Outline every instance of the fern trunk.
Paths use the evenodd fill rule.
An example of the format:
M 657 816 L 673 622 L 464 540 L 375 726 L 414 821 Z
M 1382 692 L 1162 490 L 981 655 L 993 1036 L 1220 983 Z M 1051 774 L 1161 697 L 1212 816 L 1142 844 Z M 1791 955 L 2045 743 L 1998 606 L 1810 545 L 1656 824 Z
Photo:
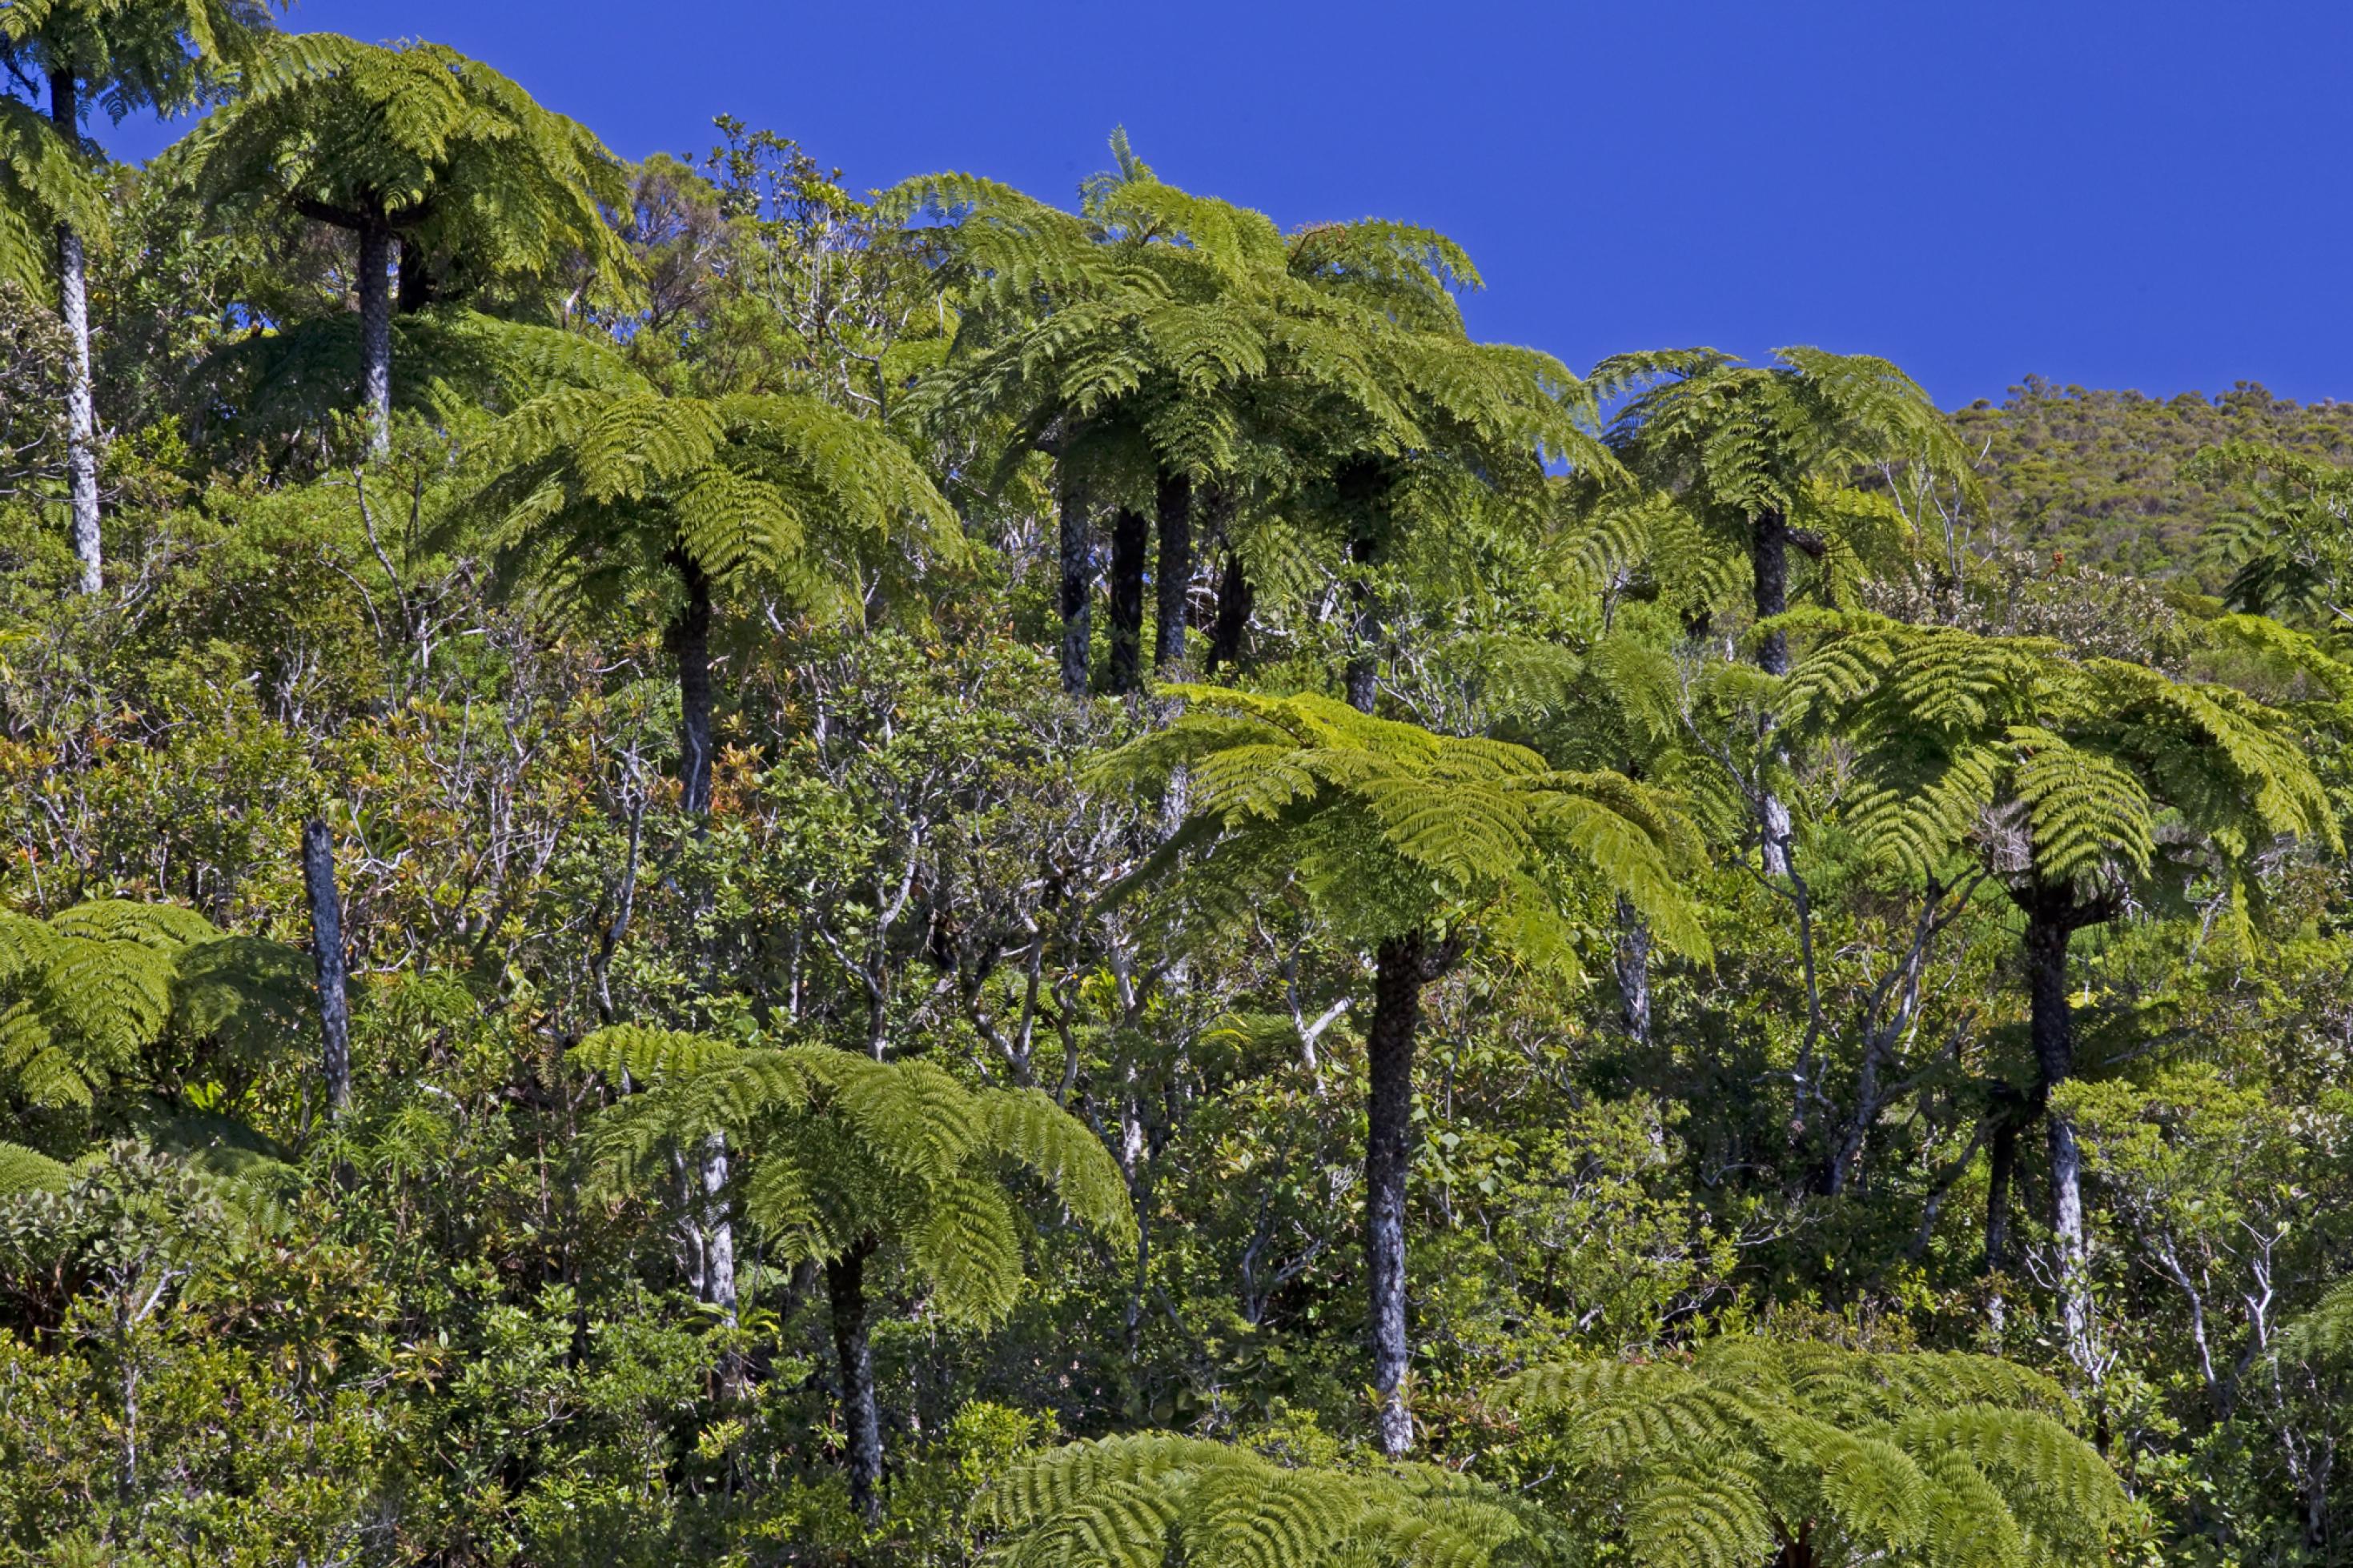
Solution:
M 1061 479 L 1058 497 L 1058 533 L 1060 576 L 1059 608 L 1061 622 L 1060 672 L 1063 690 L 1071 696 L 1084 696 L 1088 690 L 1092 625 L 1091 575 L 1092 541 L 1085 502 L 1078 483 L 1066 473 Z
M 712 696 L 711 678 L 710 633 L 712 613 L 711 583 L 707 573 L 686 552 L 673 552 L 671 559 L 685 589 L 685 603 L 669 628 L 670 647 L 677 663 L 681 705 L 681 776 L 683 809 L 695 820 L 698 833 L 703 831 L 712 799 Z
M 1651 1036 L 1651 1001 L 1650 963 L 1652 942 L 1650 930 L 1630 900 L 1621 894 L 1615 902 L 1620 931 L 1615 955 L 1615 969 L 1619 984 L 1621 1021 L 1630 1039 L 1647 1047 Z
M 1987 1273 L 2000 1273 L 2008 1267 L 2010 1204 L 2015 1177 L 2018 1136 L 2024 1115 L 2023 1104 L 2015 1090 L 2005 1085 L 1997 1089 L 1997 1102 L 1988 1112 L 1991 1127 L 1989 1138 L 1989 1184 L 1984 1238 L 1984 1267 Z
M 2071 1119 L 2048 1106 L 2051 1093 L 2073 1075 L 2074 1047 L 2072 1005 L 2068 994 L 2067 963 L 2073 932 L 2097 916 L 2069 889 L 2037 888 L 2021 899 L 2028 915 L 2023 944 L 2031 997 L 2031 1037 L 2037 1068 L 2034 1104 L 2044 1110 L 2052 1182 L 2052 1226 L 2060 1256 L 2060 1301 L 2068 1350 L 2080 1365 L 2091 1370 L 2090 1310 L 2082 1193 L 2082 1157 Z
M 1211 675 L 1224 668 L 1238 668 L 1255 595 L 1240 554 L 1229 549 L 1226 553 L 1218 591 L 1217 608 L 1207 655 L 1207 669 Z
M 1782 615 L 1788 609 L 1788 566 L 1791 536 L 1785 516 L 1777 510 L 1767 510 L 1755 521 L 1752 540 L 1755 614 L 1759 622 Z M 1788 850 L 1792 823 L 1787 803 L 1767 787 L 1759 796 L 1762 868 L 1768 876 L 1786 877 L 1790 869 Z M 1767 674 L 1782 678 L 1788 674 L 1791 663 L 1787 633 L 1777 630 L 1759 639 L 1757 663 Z
M 1374 713 L 1378 691 L 1377 661 L 1379 621 L 1377 602 L 1369 584 L 1360 580 L 1349 583 L 1350 616 L 1348 633 L 1348 660 L 1345 673 L 1345 700 L 1361 713 Z M 1360 535 L 1350 542 L 1349 555 L 1352 564 L 1369 566 L 1377 547 L 1369 538 Z
M 1367 1213 L 1367 1278 L 1379 1446 L 1391 1458 L 1410 1450 L 1414 1432 L 1405 1388 L 1410 1360 L 1407 1324 L 1405 1195 L 1411 1154 L 1412 1082 L 1422 989 L 1451 966 L 1458 951 L 1452 942 L 1436 943 L 1425 933 L 1416 932 L 1384 940 L 1377 951 L 1375 1009 L 1367 1029 L 1368 1089 L 1366 1169 Z
M 1156 489 L 1157 559 L 1155 568 L 1155 634 L 1154 666 L 1156 672 L 1169 672 L 1185 663 L 1192 566 L 1192 529 L 1193 487 L 1187 477 L 1161 475 Z
M 98 593 L 102 585 L 97 440 L 87 303 L 87 268 L 82 237 L 69 222 L 57 226 L 60 317 L 69 341 L 67 383 L 68 454 L 72 543 L 80 564 L 80 587 L 84 593 Z M 79 84 L 70 70 L 53 70 L 49 77 L 51 122 L 69 142 L 79 143 Z
M 837 1359 L 843 1421 L 848 1443 L 848 1481 L 853 1508 L 870 1522 L 879 1518 L 882 1453 L 871 1355 L 868 1334 L 864 1267 L 874 1249 L 871 1239 L 862 1240 L 824 1266 Z
M 313 817 L 303 826 L 302 861 L 311 913 L 312 943 L 322 1030 L 322 1064 L 329 1119 L 340 1121 L 349 1110 L 351 1096 L 346 964 L 332 836 L 323 821 Z
M 1113 695 L 1126 695 L 1140 689 L 1145 574 L 1150 524 L 1144 513 L 1123 506 L 1113 515 L 1110 592 L 1110 660 L 1107 687 Z
M 370 221 L 358 230 L 358 296 L 363 353 L 363 404 L 372 457 L 382 458 L 389 453 L 391 401 L 392 232 L 381 222 Z

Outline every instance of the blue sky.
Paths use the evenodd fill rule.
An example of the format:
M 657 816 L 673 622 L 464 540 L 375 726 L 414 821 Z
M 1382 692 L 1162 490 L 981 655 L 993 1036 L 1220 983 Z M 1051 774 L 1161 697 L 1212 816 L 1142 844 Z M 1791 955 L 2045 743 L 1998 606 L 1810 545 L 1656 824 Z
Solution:
M 1466 244 L 1488 279 L 1470 313 L 1482 335 L 1543 346 L 1579 367 L 1619 349 L 1704 342 L 1751 355 L 1790 342 L 1889 354 L 1947 404 L 2000 395 L 2023 374 L 2166 394 L 2253 379 L 2296 398 L 2353 397 L 2353 6 L 2306 3 L 1926 0 L 1394 5 L 1214 0 L 1148 5 L 712 0 L 300 0 L 289 26 L 438 39 L 491 61 L 628 154 L 704 149 L 719 111 L 794 135 L 859 188 L 938 168 L 969 169 L 1066 199 L 1121 122 L 1165 179 L 1262 208 L 1283 224 L 1375 214 L 1438 226 Z M 126 126 L 129 151 L 161 139 Z

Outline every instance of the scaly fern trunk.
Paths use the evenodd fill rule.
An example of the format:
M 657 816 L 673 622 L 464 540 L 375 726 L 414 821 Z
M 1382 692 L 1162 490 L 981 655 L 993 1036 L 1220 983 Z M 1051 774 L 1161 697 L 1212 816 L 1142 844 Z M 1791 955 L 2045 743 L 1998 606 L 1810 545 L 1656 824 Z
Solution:
M 879 1486 L 882 1472 L 882 1450 L 871 1356 L 867 1330 L 864 1267 L 875 1248 L 871 1240 L 864 1238 L 824 1267 L 837 1359 L 842 1414 L 848 1444 L 848 1482 L 853 1507 L 870 1523 L 880 1517 Z
M 1379 610 L 1373 590 L 1359 580 L 1349 584 L 1350 616 L 1348 633 L 1348 659 L 1345 673 L 1345 700 L 1361 713 L 1372 714 L 1376 708 L 1378 688 Z M 1375 542 L 1361 534 L 1349 542 L 1350 562 L 1361 566 L 1371 564 L 1376 550 Z
M 358 297 L 363 353 L 363 409 L 367 423 L 371 455 L 379 458 L 389 454 L 391 403 L 392 232 L 379 221 L 371 221 L 358 230 Z
M 1368 1087 L 1366 1174 L 1367 1203 L 1367 1279 L 1378 1441 L 1383 1452 L 1394 1458 L 1411 1449 L 1414 1429 L 1405 1390 L 1410 1358 L 1407 1322 L 1405 1195 L 1412 1149 L 1411 1126 L 1414 1063 L 1422 990 L 1451 969 L 1461 952 L 1457 941 L 1435 942 L 1427 933 L 1414 932 L 1385 940 L 1376 952 L 1375 1005 L 1367 1034 Z
M 709 637 L 712 614 L 712 588 L 708 574 L 683 550 L 672 552 L 670 562 L 680 574 L 687 599 L 669 629 L 670 648 L 677 663 L 681 705 L 681 777 L 683 810 L 696 820 L 696 831 L 702 834 L 712 800 L 712 710 Z
M 1254 593 L 1239 552 L 1227 550 L 1218 591 L 1217 609 L 1207 655 L 1207 668 L 1211 675 L 1225 668 L 1238 668 L 1253 605 Z
M 1615 901 L 1620 932 L 1615 953 L 1615 970 L 1619 984 L 1621 1022 L 1629 1037 L 1639 1045 L 1648 1046 L 1651 1034 L 1651 939 L 1650 931 L 1630 900 L 1621 895 Z
M 1110 615 L 1110 661 L 1107 688 L 1113 695 L 1126 695 L 1140 689 L 1145 568 L 1150 525 L 1144 513 L 1123 506 L 1114 513 L 1109 595 Z
M 2013 895 L 2029 917 L 2022 942 L 2031 999 L 2031 1037 L 2038 1070 L 2032 1104 L 2044 1110 L 2052 1178 L 2052 1224 L 2060 1256 L 2060 1300 L 2066 1346 L 2073 1359 L 2088 1373 L 2094 1373 L 2082 1193 L 2082 1157 L 2071 1119 L 2049 1106 L 2051 1093 L 2073 1076 L 2074 1047 L 2072 1006 L 2068 994 L 2067 962 L 2073 931 L 2110 917 L 2105 902 L 2078 899 L 2072 888 L 2038 886 Z
M 1788 607 L 1788 568 L 1790 531 L 1784 515 L 1769 510 L 1756 519 L 1752 538 L 1755 615 L 1760 622 L 1785 613 Z M 1791 821 L 1787 803 L 1767 787 L 1760 797 L 1762 865 L 1767 876 L 1782 877 L 1788 875 Z M 1768 674 L 1782 678 L 1788 674 L 1791 663 L 1787 635 L 1778 630 L 1759 640 L 1757 663 Z
M 72 542 L 80 565 L 80 590 L 95 595 L 102 586 L 97 438 L 88 314 L 86 258 L 80 235 L 69 222 L 57 227 L 60 316 L 70 343 L 67 380 L 68 453 Z M 55 70 L 49 76 L 50 114 L 53 124 L 69 142 L 79 144 L 79 94 L 77 79 L 69 70 Z
M 699 838 L 706 835 L 712 796 L 713 731 L 710 637 L 713 610 L 711 581 L 707 573 L 685 550 L 674 550 L 670 558 L 686 590 L 686 601 L 669 629 L 668 641 L 678 666 L 681 707 L 681 803 Z M 697 1211 L 691 1221 L 700 1227 L 701 1295 L 704 1301 L 721 1308 L 728 1322 L 735 1320 L 738 1297 L 732 1221 L 725 1195 L 730 1169 L 725 1139 L 714 1133 L 694 1153 Z
M 311 936 L 322 1029 L 322 1061 L 328 1112 L 331 1121 L 340 1121 L 349 1110 L 351 1096 L 346 964 L 332 836 L 323 821 L 314 817 L 304 824 L 302 844 L 303 870 L 311 911 Z
M 1157 557 L 1155 566 L 1155 634 L 1154 667 L 1157 673 L 1170 672 L 1185 663 L 1192 569 L 1192 523 L 1193 487 L 1187 477 L 1162 474 L 1156 487 Z
M 1066 472 L 1060 477 L 1058 499 L 1058 532 L 1060 579 L 1059 609 L 1061 621 L 1060 670 L 1063 690 L 1071 696 L 1085 696 L 1089 687 L 1092 621 L 1091 584 L 1092 549 L 1086 503 L 1078 482 Z

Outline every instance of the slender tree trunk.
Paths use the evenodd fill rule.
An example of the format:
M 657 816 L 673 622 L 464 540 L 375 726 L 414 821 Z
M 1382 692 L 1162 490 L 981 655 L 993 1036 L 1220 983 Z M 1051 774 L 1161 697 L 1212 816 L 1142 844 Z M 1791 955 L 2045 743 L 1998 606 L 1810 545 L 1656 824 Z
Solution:
M 874 1249 L 871 1240 L 862 1240 L 824 1266 L 837 1358 L 843 1420 L 849 1445 L 848 1480 L 853 1508 L 870 1522 L 880 1517 L 879 1488 L 883 1458 L 871 1355 L 867 1329 L 863 1268 Z
M 706 832 L 712 791 L 712 694 L 711 679 L 710 633 L 712 616 L 712 585 L 706 571 L 684 550 L 676 550 L 670 558 L 685 588 L 686 601 L 669 629 L 669 643 L 677 663 L 681 703 L 681 773 L 683 810 L 696 820 L 697 835 Z
M 1361 581 L 1352 581 L 1348 586 L 1349 607 L 1348 659 L 1345 673 L 1345 700 L 1359 711 L 1369 714 L 1375 710 L 1378 692 L 1379 608 L 1371 586 Z M 1351 539 L 1348 548 L 1351 563 L 1362 567 L 1371 565 L 1377 547 L 1369 536 L 1360 534 Z
M 1110 616 L 1110 664 L 1107 687 L 1113 695 L 1125 695 L 1140 689 L 1145 568 L 1150 525 L 1145 514 L 1124 506 L 1114 512 L 1109 599 Z
M 358 289 L 363 361 L 363 405 L 368 426 L 371 456 L 381 458 L 389 453 L 391 405 L 392 233 L 379 223 L 369 223 L 358 232 Z
M 322 1026 L 323 1070 L 329 1119 L 340 1121 L 349 1110 L 351 1097 L 346 962 L 332 835 L 322 819 L 311 818 L 303 827 L 302 859 L 311 913 L 311 936 Z
M 1988 1111 L 1993 1126 L 1989 1136 L 1989 1184 L 1984 1241 L 1984 1267 L 1987 1273 L 2000 1273 L 2008 1267 L 2010 1204 L 2015 1174 L 2017 1142 L 2021 1113 L 2014 1091 L 2008 1092 Z
M 2031 1037 L 2038 1071 L 2033 1102 L 2044 1110 L 2052 1177 L 2052 1224 L 2060 1256 L 2060 1292 L 2063 1325 L 2069 1352 L 2087 1373 L 2093 1373 L 2087 1258 L 2082 1197 L 2082 1160 L 2071 1118 L 2049 1104 L 2052 1093 L 2073 1076 L 2074 1041 L 2066 964 L 2073 933 L 2085 921 L 2085 912 L 2069 890 L 2036 889 L 2025 900 L 2028 921 L 2023 941 L 2031 998 Z
M 67 395 L 71 534 L 81 569 L 80 588 L 93 595 L 102 588 L 97 434 L 88 311 L 86 259 L 81 236 L 70 223 L 60 223 L 56 235 L 58 263 L 60 317 L 69 341 Z M 50 117 L 58 132 L 72 145 L 79 145 L 78 80 L 70 70 L 53 70 L 49 77 Z
M 1062 627 L 1060 648 L 1061 679 L 1066 694 L 1083 697 L 1088 691 L 1091 662 L 1092 543 L 1087 506 L 1080 485 L 1066 470 L 1060 478 L 1058 496 L 1060 586 L 1059 607 Z
M 1615 957 L 1622 1023 L 1630 1039 L 1647 1047 L 1652 1035 L 1650 962 L 1652 944 L 1649 929 L 1629 900 L 1621 896 L 1616 900 L 1620 932 Z
M 683 549 L 673 551 L 669 558 L 685 587 L 686 601 L 669 629 L 668 641 L 678 666 L 681 707 L 681 803 L 699 838 L 706 836 L 712 796 L 713 742 L 710 637 L 713 608 L 710 576 Z M 738 1297 L 732 1220 L 724 1193 L 731 1173 L 725 1137 L 713 1133 L 694 1152 L 699 1209 L 695 1223 L 704 1228 L 700 1249 L 702 1257 L 702 1300 L 721 1308 L 728 1322 L 735 1321 Z
M 1156 615 L 1154 668 L 1156 673 L 1171 672 L 1185 663 L 1189 616 L 1189 592 L 1193 568 L 1192 542 L 1193 486 L 1187 477 L 1163 474 L 1156 487 L 1157 555 L 1155 582 Z
M 1368 1091 L 1366 1164 L 1369 1319 L 1380 1447 L 1388 1457 L 1401 1456 L 1413 1446 L 1413 1426 L 1405 1387 L 1409 1366 L 1404 1219 L 1406 1186 L 1412 1149 L 1411 1124 L 1414 1061 L 1422 988 L 1451 967 L 1458 952 L 1453 944 L 1435 945 L 1421 932 L 1385 940 L 1377 950 L 1375 1009 L 1368 1028 Z
M 1240 553 L 1229 548 L 1225 556 L 1218 594 L 1217 609 L 1207 657 L 1207 669 L 1213 674 L 1223 668 L 1239 667 L 1244 640 L 1253 608 L 1254 594 Z
M 1752 539 L 1755 614 L 1760 622 L 1785 613 L 1788 607 L 1788 563 L 1790 536 L 1786 519 L 1779 511 L 1767 511 L 1756 520 Z M 1791 821 L 1787 802 L 1767 787 L 1760 799 L 1762 867 L 1768 876 L 1781 877 L 1788 875 Z M 1759 640 L 1757 664 L 1769 675 L 1787 676 L 1792 665 L 1786 633 L 1777 630 Z M 1778 762 L 1778 750 L 1768 748 L 1768 753 Z
M 705 1140 L 698 1154 L 701 1199 L 709 1225 L 704 1248 L 703 1300 L 721 1309 L 725 1321 L 732 1325 L 737 1319 L 738 1291 L 731 1216 L 724 1192 L 731 1173 L 725 1137 L 714 1133 Z M 730 1367 L 731 1378 L 740 1373 L 740 1368 Z

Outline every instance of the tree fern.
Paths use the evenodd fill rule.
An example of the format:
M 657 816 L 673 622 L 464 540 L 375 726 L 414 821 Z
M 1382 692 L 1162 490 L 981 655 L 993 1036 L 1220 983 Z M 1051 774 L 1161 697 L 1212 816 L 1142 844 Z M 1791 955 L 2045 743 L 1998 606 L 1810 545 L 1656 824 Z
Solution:
M 573 1060 L 615 1082 L 643 1086 L 603 1114 L 595 1142 L 601 1179 L 609 1189 L 628 1190 L 658 1148 L 692 1147 L 720 1132 L 749 1158 L 745 1214 L 780 1257 L 825 1265 L 851 1449 L 851 1491 L 861 1508 L 871 1507 L 882 1461 L 867 1331 L 866 1263 L 885 1249 L 904 1258 L 944 1318 L 979 1326 L 999 1321 L 1016 1306 L 1024 1267 L 1014 1178 L 1023 1173 L 1050 1183 L 1079 1221 L 1117 1241 L 1132 1239 L 1135 1223 L 1122 1173 L 1092 1133 L 1038 1092 L 968 1089 L 928 1060 L 882 1062 L 823 1046 L 744 1047 L 680 1032 L 618 1026 L 597 1031 L 574 1048 Z
M 1617 773 L 1552 770 L 1534 752 L 1495 741 L 1442 736 L 1315 695 L 1282 697 L 1180 685 L 1166 689 L 1192 706 L 1166 728 L 1115 751 L 1096 770 L 1102 782 L 1157 785 L 1183 773 L 1190 819 L 1132 883 L 1206 844 L 1208 879 L 1223 895 L 1297 884 L 1344 938 L 1374 949 L 1376 998 L 1368 1026 L 1367 1240 L 1375 1366 L 1384 1449 L 1394 1458 L 1412 1442 L 1402 1391 L 1409 1357 L 1405 1322 L 1404 1186 L 1410 1136 L 1411 1081 L 1421 990 L 1459 960 L 1470 931 L 1482 929 L 1523 961 L 1574 973 L 1574 935 L 1562 911 L 1570 886 L 1588 880 L 1629 900 L 1670 946 L 1704 957 L 1708 940 L 1677 879 L 1697 858 L 1696 837 L 1669 798 Z
M 1555 1537 L 1506 1498 L 1445 1472 L 1417 1467 L 1368 1472 L 1282 1467 L 1243 1447 L 1158 1433 L 1145 1433 L 1073 1444 L 1022 1462 L 991 1483 L 983 1506 L 1004 1536 L 992 1559 L 1008 1568 L 1193 1565 L 1242 1568 L 1330 1568 L 1359 1564 L 1461 1568 L 1545 1560 Z
M 198 191 L 214 203 L 272 202 L 357 236 L 362 405 L 379 453 L 386 445 L 392 396 L 390 245 L 400 240 L 404 308 L 418 306 L 453 269 L 463 268 L 479 279 L 551 281 L 565 268 L 579 268 L 587 289 L 618 303 L 635 290 L 634 262 L 604 215 L 628 200 L 617 160 L 579 123 L 543 109 L 509 78 L 446 47 L 418 42 L 387 47 L 315 32 L 280 39 L 240 71 L 238 96 L 192 133 L 190 168 Z
M 2064 1398 L 2050 1382 L 1993 1358 L 1950 1354 L 1877 1353 L 1728 1335 L 1665 1363 L 1588 1363 L 1533 1371 L 1506 1386 L 1505 1399 L 1524 1412 L 1559 1419 L 1576 1468 L 1569 1488 L 1600 1503 L 1595 1517 L 1639 1561 L 1757 1566 L 1782 1558 L 1826 1565 L 1894 1559 L 1939 1565 L 2099 1563 L 2108 1561 L 2112 1536 L 2133 1518 L 2133 1507 L 2104 1461 L 2057 1418 Z

